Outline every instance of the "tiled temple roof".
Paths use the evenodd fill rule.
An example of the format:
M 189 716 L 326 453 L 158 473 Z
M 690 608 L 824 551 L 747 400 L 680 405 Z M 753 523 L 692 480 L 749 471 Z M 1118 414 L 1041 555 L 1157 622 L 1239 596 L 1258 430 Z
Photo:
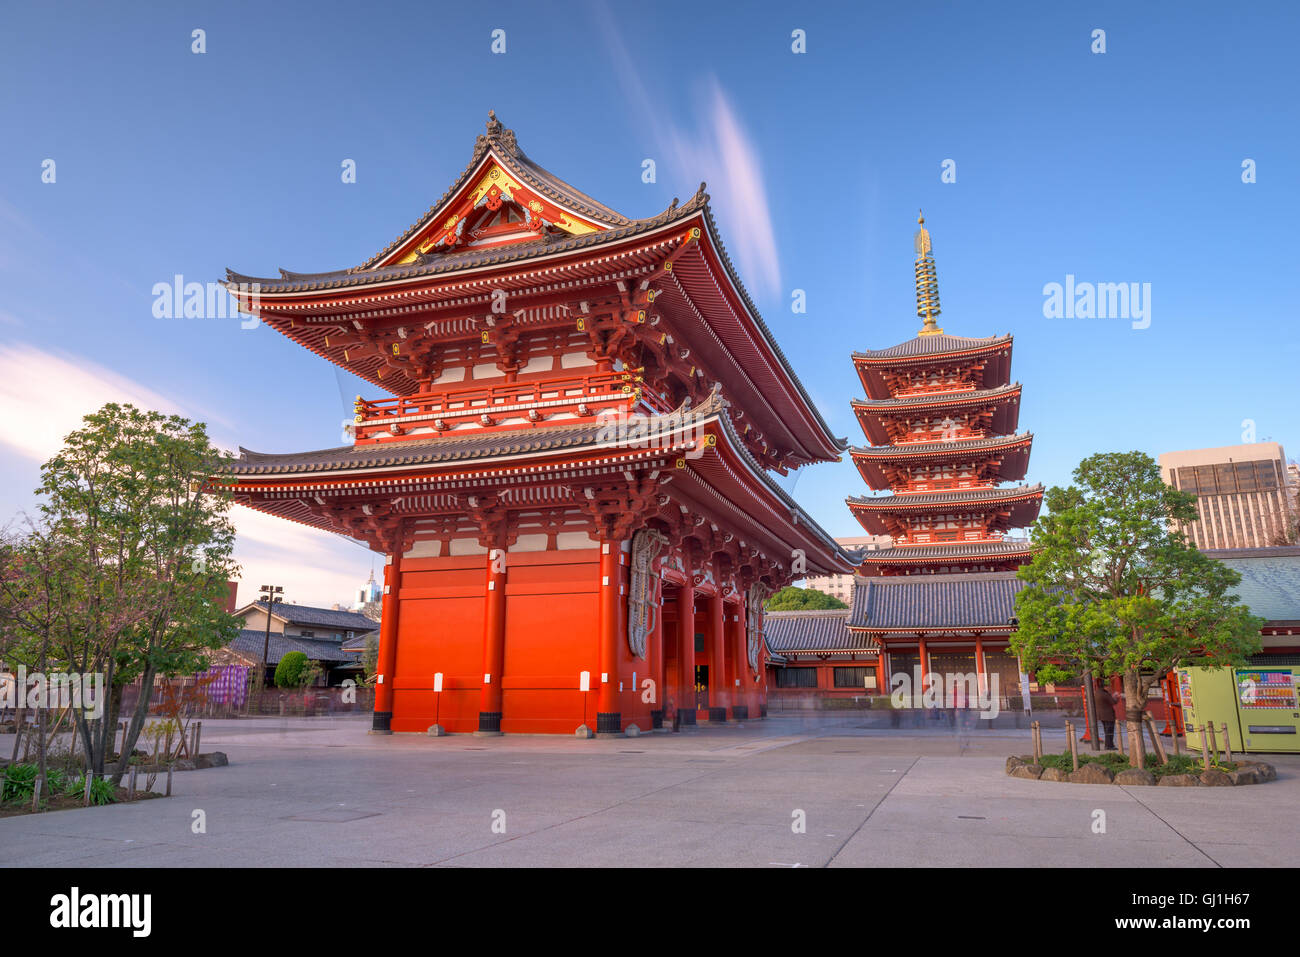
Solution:
M 1020 393 L 1022 385 L 1017 382 L 991 389 L 972 390 L 943 393 L 930 393 L 905 397 L 893 397 L 886 399 L 854 399 L 851 404 L 853 408 L 871 412 L 878 411 L 888 411 L 898 408 L 940 408 L 960 403 L 988 401 L 1011 397 Z
M 812 652 L 863 652 L 876 650 L 876 644 L 864 635 L 849 631 L 847 625 L 850 609 L 833 609 L 829 610 L 772 611 L 764 613 L 765 635 L 772 650 L 783 655 Z
M 625 226 L 556 239 L 546 238 L 483 248 L 464 249 L 448 253 L 429 252 L 409 263 L 378 267 L 366 266 L 316 273 L 300 273 L 281 269 L 279 278 L 248 276 L 227 268 L 227 285 L 258 283 L 259 294 L 327 291 L 387 281 L 449 274 L 476 267 L 500 265 L 612 243 L 688 217 L 707 206 L 709 196 L 701 190 L 685 204 L 673 206 L 654 217 L 633 221 Z
M 476 431 L 461 436 L 449 433 L 408 441 L 352 446 L 296 453 L 259 453 L 240 448 L 240 458 L 228 470 L 233 475 L 288 474 L 332 470 L 424 465 L 576 448 L 596 443 L 608 426 L 599 420 L 570 426 L 561 425 L 492 431 Z M 717 391 L 693 409 L 681 408 L 666 416 L 646 416 L 645 435 L 658 435 L 686 429 L 720 413 L 726 404 Z
M 852 605 L 847 624 L 849 628 L 860 629 L 935 631 L 985 629 L 1007 629 L 1015 612 L 1014 597 L 1024 586 L 1013 571 L 963 574 L 856 578 Z
M 444 205 L 459 193 L 489 152 L 493 152 L 501 162 L 523 182 L 539 194 L 557 201 L 579 213 L 609 226 L 629 226 L 633 221 L 599 202 L 530 159 L 519 146 L 515 133 L 500 122 L 490 110 L 486 131 L 477 137 L 471 159 L 461 174 L 418 222 L 364 264 L 362 268 L 369 268 L 390 252 L 408 241 L 434 220 Z
M 602 441 L 600 433 L 607 427 L 598 421 L 579 425 L 476 433 L 462 438 L 444 436 L 416 441 L 345 447 L 301 453 L 267 454 L 240 449 L 241 456 L 225 472 L 237 478 L 264 475 L 283 476 L 334 470 L 413 466 L 446 462 L 477 460 L 554 450 L 642 448 L 647 446 L 635 444 L 622 445 Z M 807 529 L 847 565 L 856 564 L 856 553 L 846 549 L 808 515 L 747 450 L 732 421 L 720 387 L 716 387 L 704 401 L 691 408 L 682 407 L 665 416 L 647 416 L 647 426 L 641 436 L 660 434 L 666 437 L 678 431 L 696 433 L 709 421 L 716 419 L 728 437 L 730 447 L 787 510 L 793 523 Z
M 1027 541 L 1005 539 L 995 542 L 972 542 L 893 546 L 862 552 L 859 562 L 902 563 L 949 559 L 960 561 L 1000 558 L 1030 553 L 1030 545 Z
M 921 357 L 995 347 L 1010 342 L 1012 338 L 1011 334 L 979 338 L 962 337 L 944 334 L 917 336 L 894 346 L 879 350 L 869 350 L 854 352 L 852 357 L 856 360 L 876 360 Z
M 931 442 L 921 442 L 892 445 L 864 446 L 851 446 L 848 450 L 851 455 L 881 459 L 891 459 L 903 457 L 947 457 L 968 452 L 979 452 L 998 449 L 1033 441 L 1033 433 L 1018 433 L 1013 435 L 988 437 L 983 439 Z
M 901 511 L 921 507 L 931 510 L 939 510 L 945 505 L 970 503 L 977 504 L 994 503 L 1028 497 L 1041 497 L 1045 489 L 1041 484 L 1030 486 L 1016 486 L 1004 488 L 979 488 L 959 489 L 931 492 L 904 493 L 876 496 L 850 496 L 846 500 L 850 505 L 886 511 Z
M 714 220 L 704 182 L 684 205 L 674 199 L 669 208 L 651 218 L 634 220 L 609 209 L 530 160 L 518 146 L 515 135 L 490 114 L 487 133 L 478 137 L 470 163 L 440 200 L 400 237 L 361 266 L 318 273 L 300 273 L 281 269 L 279 278 L 257 278 L 228 269 L 225 285 L 235 294 L 241 285 L 258 284 L 260 296 L 324 292 L 385 282 L 447 276 L 474 268 L 504 266 L 537 258 L 601 247 L 702 215 L 714 251 L 729 281 L 771 352 L 810 414 L 826 445 L 839 452 L 848 446 L 848 439 L 834 436 L 813 400 L 801 382 L 737 274 Z M 549 236 L 535 240 L 443 253 L 431 251 L 409 263 L 376 267 L 386 256 L 422 231 L 452 198 L 458 195 L 489 152 L 532 189 L 607 227 L 591 233 L 573 236 Z

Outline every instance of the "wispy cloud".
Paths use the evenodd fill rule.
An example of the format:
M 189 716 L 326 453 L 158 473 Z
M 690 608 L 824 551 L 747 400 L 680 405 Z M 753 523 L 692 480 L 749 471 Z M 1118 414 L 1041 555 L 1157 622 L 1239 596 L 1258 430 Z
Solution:
M 710 185 L 710 192 L 724 221 L 733 225 L 723 232 L 730 251 L 735 256 L 746 283 L 772 296 L 780 295 L 780 261 L 759 154 L 716 78 L 709 77 L 702 121 L 694 132 L 671 126 L 667 128 L 677 166 L 684 170 L 697 170 Z
M 30 345 L 0 345 L 0 443 L 25 458 L 42 462 L 58 451 L 65 436 L 81 426 L 83 417 L 109 402 L 128 403 L 165 412 L 184 414 L 183 406 L 152 390 L 93 362 L 63 353 L 42 350 Z
M 142 408 L 196 417 L 185 405 L 82 357 L 44 350 L 26 344 L 0 345 L 0 451 L 31 462 L 44 462 L 58 451 L 66 435 L 82 426 L 82 417 L 109 402 L 130 403 Z M 328 606 L 335 602 L 346 602 L 362 584 L 375 557 L 360 547 L 328 533 L 238 506 L 230 512 L 237 531 L 235 558 L 243 569 L 239 600 L 253 600 L 260 584 L 270 582 L 284 586 L 289 599 L 303 604 Z M 13 504 L 30 508 L 31 499 Z
M 780 259 L 763 176 L 760 156 L 735 109 L 715 76 L 707 76 L 691 122 L 685 125 L 664 120 L 663 96 L 652 96 L 635 65 L 639 59 L 630 54 L 609 8 L 598 0 L 592 5 L 615 77 L 634 111 L 641 115 L 645 128 L 654 131 L 654 148 L 663 155 L 657 158 L 661 178 L 665 173 L 683 184 L 706 180 L 722 224 L 725 239 L 747 285 L 756 291 L 773 297 L 781 294 Z M 670 169 L 663 170 L 665 158 Z
M 238 598 L 241 604 L 255 600 L 261 584 L 274 584 L 284 587 L 286 601 L 329 608 L 335 602 L 346 603 L 352 599 L 373 565 L 378 577 L 384 558 L 334 535 L 242 506 L 235 506 L 229 514 L 238 531 L 234 558 L 242 569 Z

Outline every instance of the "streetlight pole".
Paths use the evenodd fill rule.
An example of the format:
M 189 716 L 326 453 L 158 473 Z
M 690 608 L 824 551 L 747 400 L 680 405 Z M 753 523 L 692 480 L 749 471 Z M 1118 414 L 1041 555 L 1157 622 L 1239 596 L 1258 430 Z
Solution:
M 283 602 L 283 586 L 264 585 L 260 587 L 261 600 L 267 603 L 265 632 L 263 653 L 261 657 L 261 666 L 259 670 L 258 689 L 264 687 L 267 662 L 269 655 L 269 638 L 272 614 L 274 606 L 277 601 Z

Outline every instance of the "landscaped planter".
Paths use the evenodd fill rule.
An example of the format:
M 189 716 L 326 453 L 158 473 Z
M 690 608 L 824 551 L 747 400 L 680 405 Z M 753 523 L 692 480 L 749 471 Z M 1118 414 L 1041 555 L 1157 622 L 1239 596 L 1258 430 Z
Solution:
M 1231 786 L 1262 783 L 1276 780 L 1276 769 L 1269 763 L 1252 760 L 1240 760 L 1233 762 L 1233 771 L 1217 767 L 1195 772 L 1158 775 L 1147 769 L 1125 768 L 1117 773 L 1101 763 L 1081 760 L 1078 771 L 1068 771 L 1055 767 L 1046 767 L 1035 762 L 1031 755 L 1008 757 L 1005 772 L 1012 777 L 1048 781 L 1089 784 L 1116 784 L 1124 786 Z

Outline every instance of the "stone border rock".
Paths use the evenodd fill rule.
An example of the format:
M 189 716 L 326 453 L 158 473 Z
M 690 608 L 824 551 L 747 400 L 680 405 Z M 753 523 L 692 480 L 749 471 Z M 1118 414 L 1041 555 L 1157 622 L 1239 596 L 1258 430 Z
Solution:
M 1191 773 L 1157 776 L 1145 769 L 1129 768 L 1116 774 L 1106 767 L 1094 762 L 1082 763 L 1077 771 L 1069 772 L 1036 764 L 1032 756 L 1010 756 L 1006 763 L 1006 772 L 1009 776 L 1026 779 L 1087 784 L 1117 784 L 1123 786 L 1230 786 L 1256 784 L 1277 780 L 1275 767 L 1263 761 L 1236 760 L 1237 770 L 1229 773 L 1213 767 L 1198 774 Z

